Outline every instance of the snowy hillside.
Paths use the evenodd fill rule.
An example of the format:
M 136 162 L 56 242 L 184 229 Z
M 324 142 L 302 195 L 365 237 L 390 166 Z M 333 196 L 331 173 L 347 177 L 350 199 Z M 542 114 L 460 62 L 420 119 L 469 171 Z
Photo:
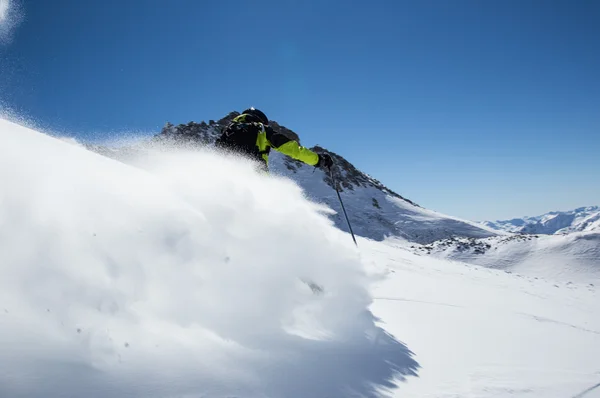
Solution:
M 360 238 L 358 252 L 348 235 L 331 225 L 327 208 L 308 200 L 300 187 L 286 178 L 260 176 L 248 163 L 203 151 L 169 150 L 143 153 L 133 167 L 0 119 L 0 262 L 0 397 L 96 397 L 337 398 L 356 397 L 477 397 L 592 398 L 600 396 L 600 299 L 597 285 L 555 280 L 540 267 L 536 278 L 424 256 L 409 247 L 415 244 L 399 239 L 381 242 Z M 312 291 L 307 282 L 318 283 L 324 291 Z
M 77 397 L 270 396 L 277 397 L 340 396 L 345 389 L 373 397 L 374 390 L 414 373 L 417 364 L 405 346 L 379 329 L 370 311 L 369 280 L 349 236 L 335 228 L 323 213 L 329 210 L 305 200 L 300 188 L 288 180 L 261 176 L 247 163 L 208 153 L 177 151 L 153 154 L 139 162 L 145 169 L 132 167 L 0 119 L 0 183 L 0 346 L 0 397 Z M 312 293 L 310 282 L 326 287 L 323 294 Z M 180 172 L 192 168 L 196 173 Z
M 541 269 L 537 276 L 528 276 L 420 255 L 403 249 L 411 247 L 401 242 L 361 243 L 367 260 L 387 270 L 387 275 L 374 290 L 373 313 L 380 318 L 387 331 L 399 337 L 415 355 L 420 367 L 417 378 L 410 378 L 398 387 L 397 398 L 450 397 L 504 398 L 513 397 L 550 398 L 600 398 L 600 301 L 598 285 L 554 280 Z
M 561 236 L 553 235 L 515 235 L 504 237 L 494 237 L 483 239 L 468 239 L 462 238 L 443 240 L 427 245 L 415 247 L 418 252 L 431 254 L 437 257 L 450 259 L 483 266 L 516 272 L 532 276 L 543 275 L 559 281 L 577 281 L 583 283 L 600 282 L 600 232 L 579 232 Z
M 473 237 L 478 238 L 498 235 L 500 233 L 478 223 L 460 219 L 425 209 L 393 191 L 377 180 L 357 169 L 339 154 L 330 152 L 335 159 L 334 176 L 342 193 L 354 231 L 358 235 L 381 241 L 390 236 L 402 237 L 411 241 L 422 243 L 429 243 L 436 240 L 456 236 Z M 128 163 L 135 162 L 144 151 L 165 147 L 211 147 L 218 136 L 222 127 L 239 113 L 233 112 L 221 120 L 197 123 L 192 122 L 175 126 L 168 122 L 161 132 L 148 143 L 142 145 L 117 148 L 94 146 L 87 147 L 102 154 Z M 290 178 L 298 183 L 313 200 L 321 202 L 336 211 L 332 218 L 339 229 L 349 231 L 330 177 L 320 172 L 314 173 L 314 168 L 288 158 L 272 150 L 270 164 L 272 173 Z M 273 127 L 301 142 L 297 134 L 276 122 L 272 122 Z M 324 148 L 314 147 L 315 151 L 322 152 Z
M 487 221 L 482 224 L 496 230 L 515 233 L 536 234 L 565 234 L 575 232 L 579 232 L 600 231 L 600 206 L 591 206 L 589 207 L 582 207 L 574 210 L 559 212 L 561 211 L 552 212 L 536 217 L 527 217 L 501 221 Z

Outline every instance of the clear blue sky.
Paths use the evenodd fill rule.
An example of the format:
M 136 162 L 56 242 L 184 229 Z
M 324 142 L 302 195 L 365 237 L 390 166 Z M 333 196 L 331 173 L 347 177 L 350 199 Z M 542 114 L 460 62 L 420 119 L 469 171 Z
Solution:
M 340 154 L 399 193 L 428 208 L 469 219 L 502 219 L 600 203 L 600 1 L 502 0 L 337 1 L 329 0 L 261 0 L 245 1 L 155 0 L 57 1 L 19 0 L 23 19 L 13 32 L 11 41 L 0 44 L 0 102 L 52 129 L 89 141 L 120 135 L 157 133 L 167 120 L 175 124 L 218 118 L 251 105 L 261 108 L 267 115 L 299 133 L 305 146 L 320 144 Z

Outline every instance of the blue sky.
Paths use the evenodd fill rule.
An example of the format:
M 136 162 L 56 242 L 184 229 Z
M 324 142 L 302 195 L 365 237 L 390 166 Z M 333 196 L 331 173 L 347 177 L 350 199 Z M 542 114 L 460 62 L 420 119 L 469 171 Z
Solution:
M 101 140 L 120 135 L 156 133 L 168 120 L 174 124 L 213 119 L 251 105 L 261 108 L 271 118 L 299 133 L 305 146 L 322 145 L 339 154 L 401 194 L 426 207 L 452 215 L 473 219 L 502 219 L 600 203 L 600 7 L 600 1 L 503 0 L 405 1 L 264 0 L 246 1 L 153 0 L 57 1 L 19 0 L 23 20 L 0 46 L 0 103 L 50 129 L 85 140 Z

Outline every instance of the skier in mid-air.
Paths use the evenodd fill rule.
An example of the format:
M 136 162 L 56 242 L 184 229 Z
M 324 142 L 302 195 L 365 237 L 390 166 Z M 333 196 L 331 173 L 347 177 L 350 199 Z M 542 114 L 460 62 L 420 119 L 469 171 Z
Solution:
M 267 116 L 259 110 L 252 107 L 245 110 L 231 121 L 223 130 L 222 134 L 216 141 L 217 147 L 242 153 L 260 162 L 266 171 L 268 167 L 269 155 L 271 148 L 292 158 L 303 162 L 309 165 L 328 170 L 334 163 L 330 155 L 326 153 L 317 153 L 301 146 L 298 142 L 281 133 L 277 132 L 270 126 Z

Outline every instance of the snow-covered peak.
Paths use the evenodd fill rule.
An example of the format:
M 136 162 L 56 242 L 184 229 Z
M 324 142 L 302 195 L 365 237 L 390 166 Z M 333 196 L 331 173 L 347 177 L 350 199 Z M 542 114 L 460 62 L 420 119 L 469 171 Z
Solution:
M 575 232 L 596 231 L 600 230 L 600 206 L 587 206 L 568 211 L 554 211 L 539 216 L 518 218 L 509 220 L 497 221 L 488 221 L 482 224 L 496 230 L 515 233 L 536 234 L 563 234 Z
M 413 242 L 428 243 L 441 239 L 452 237 L 467 237 L 480 238 L 498 235 L 503 233 L 483 225 L 442 214 L 423 208 L 413 201 L 392 190 L 381 182 L 361 171 L 341 155 L 319 146 L 310 147 L 317 152 L 327 151 L 334 159 L 333 178 L 327 173 L 272 151 L 270 157 L 270 169 L 273 174 L 290 178 L 302 187 L 311 199 L 324 204 L 336 211 L 332 218 L 339 229 L 349 232 L 334 186 L 340 190 L 354 232 L 358 235 L 381 241 L 389 237 L 401 237 Z M 231 112 L 219 121 L 197 122 L 175 125 L 167 123 L 160 133 L 153 137 L 149 145 L 167 145 L 203 148 L 212 146 L 224 126 L 239 113 Z M 101 147 L 88 147 L 107 156 L 130 163 L 144 148 L 138 147 L 121 148 L 117 151 Z M 275 121 L 270 121 L 270 125 L 275 129 L 301 143 L 299 135 Z

